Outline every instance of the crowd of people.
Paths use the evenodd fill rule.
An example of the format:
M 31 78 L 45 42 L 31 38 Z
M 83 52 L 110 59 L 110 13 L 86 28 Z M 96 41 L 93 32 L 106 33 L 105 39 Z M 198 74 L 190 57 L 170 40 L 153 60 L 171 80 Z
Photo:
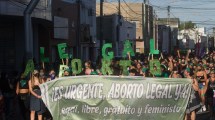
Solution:
M 181 54 L 179 50 L 178 50 L 175 55 L 162 54 L 156 58 L 160 61 L 160 66 L 153 66 L 153 70 L 160 68 L 162 74 L 152 74 L 149 64 L 151 59 L 156 59 L 149 56 L 141 57 L 141 59 L 133 58 L 132 59 L 128 53 L 128 59 L 132 61 L 131 66 L 128 67 L 127 76 L 135 76 L 167 78 L 188 78 L 192 79 L 192 90 L 190 98 L 185 115 L 185 120 L 189 115 L 192 120 L 195 120 L 197 111 L 205 111 L 207 110 L 211 112 L 211 117 L 215 119 L 215 75 L 214 65 L 215 61 L 215 51 L 212 51 L 202 56 L 198 57 L 193 53 L 189 49 L 185 54 Z M 54 69 L 48 69 L 41 68 L 37 70 L 35 69 L 32 73 L 27 76 L 21 75 L 17 72 L 13 72 L 10 74 L 4 73 L 6 72 L 1 72 L 0 81 L 0 119 L 13 120 L 15 115 L 18 114 L 22 119 L 27 120 L 34 120 L 36 117 L 38 120 L 47 119 L 51 119 L 50 114 L 43 103 L 41 99 L 41 94 L 40 89 L 38 86 L 43 83 L 58 78 L 58 71 Z M 102 75 L 101 68 L 101 60 L 98 60 L 95 65 L 90 61 L 85 61 L 82 71 L 79 75 Z M 110 67 L 113 71 L 113 75 L 117 76 L 126 75 L 123 71 L 119 63 L 119 59 L 113 59 Z M 72 76 L 74 75 L 71 69 L 66 69 L 63 73 L 63 77 Z M 21 113 L 16 113 L 18 107 L 20 112 Z

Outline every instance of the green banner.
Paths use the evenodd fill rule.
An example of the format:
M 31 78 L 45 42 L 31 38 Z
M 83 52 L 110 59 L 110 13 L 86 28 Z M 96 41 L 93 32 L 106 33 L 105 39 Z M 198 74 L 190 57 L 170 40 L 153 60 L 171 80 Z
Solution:
M 176 79 L 168 78 L 164 79 L 156 78 L 130 77 L 99 76 L 77 76 L 75 77 L 63 77 L 57 80 L 52 81 L 45 83 L 40 86 L 42 93 L 42 98 L 45 104 L 51 113 L 54 120 L 183 120 L 185 111 L 189 98 L 191 90 L 191 79 Z

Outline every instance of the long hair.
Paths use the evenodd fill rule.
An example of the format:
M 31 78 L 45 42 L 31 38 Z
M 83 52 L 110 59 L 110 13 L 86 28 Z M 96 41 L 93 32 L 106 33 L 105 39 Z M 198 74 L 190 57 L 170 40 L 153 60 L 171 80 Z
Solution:
M 42 80 L 39 75 L 39 73 L 35 74 L 38 76 L 34 76 L 33 71 L 30 75 L 31 80 L 30 78 L 31 82 L 32 89 L 35 85 L 34 86 L 35 81 L 35 77 L 37 77 L 39 81 L 37 81 L 41 84 L 42 84 Z

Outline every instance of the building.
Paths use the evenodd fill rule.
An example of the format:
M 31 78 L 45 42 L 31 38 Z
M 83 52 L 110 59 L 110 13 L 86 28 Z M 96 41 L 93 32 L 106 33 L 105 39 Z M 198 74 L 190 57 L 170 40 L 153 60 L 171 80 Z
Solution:
M 59 59 L 57 52 L 56 45 L 60 43 L 67 43 L 68 45 L 68 51 L 71 55 L 72 53 L 73 58 L 80 58 L 83 60 L 90 60 L 95 61 L 97 57 L 96 44 L 96 11 L 95 13 L 96 5 L 96 0 L 80 0 L 76 1 L 72 0 L 54 0 L 53 3 L 53 9 L 52 7 L 54 22 L 54 38 L 50 47 L 52 48 L 52 52 L 55 56 L 52 57 L 52 60 Z
M 105 43 L 112 43 L 113 47 L 113 50 L 115 54 L 115 56 L 121 56 L 123 48 L 123 44 L 125 40 L 130 40 L 133 44 L 133 48 L 135 45 L 136 29 L 136 25 L 137 24 L 126 21 L 122 16 L 120 22 L 121 22 L 119 30 L 119 33 L 117 27 L 118 26 L 119 16 L 116 14 L 112 14 L 114 15 L 107 15 L 103 16 L 103 37 L 105 41 Z M 97 33 L 99 39 L 99 27 L 100 17 L 97 17 Z
M 153 38 L 154 31 L 153 30 L 153 10 L 152 6 L 140 3 L 128 3 L 122 2 L 120 5 L 120 11 L 121 16 L 123 16 L 126 21 L 132 22 L 136 23 L 136 52 L 143 53 L 144 51 L 144 43 L 145 41 L 145 49 L 146 51 L 149 50 L 149 39 L 152 38 Z M 119 14 L 118 3 L 103 2 L 103 14 L 106 15 Z M 96 6 L 96 10 L 97 16 L 99 15 L 100 11 L 100 4 L 97 4 Z M 142 35 L 145 34 L 145 36 Z M 143 28 L 144 26 L 144 30 Z M 142 19 L 143 18 L 145 19 Z
M 14 1 L 6 0 L 1 0 L 0 3 L 0 59 L 0 71 L 10 71 L 15 70 L 21 72 L 25 66 L 26 59 L 27 53 L 26 49 L 28 40 L 25 39 L 24 20 L 24 9 L 25 11 L 27 5 L 29 4 L 30 0 L 18 0 Z M 32 19 L 31 18 L 32 24 L 32 31 L 33 35 L 32 36 L 33 40 L 29 44 L 33 45 L 32 46 L 31 51 L 33 55 L 34 59 L 38 64 L 39 60 L 39 47 L 42 46 L 47 47 L 51 38 L 51 28 L 52 24 L 51 7 L 51 0 L 41 0 L 43 1 L 39 1 L 39 2 L 31 15 Z
M 198 51 L 198 55 L 201 51 L 204 51 L 208 46 L 207 47 L 208 43 L 208 35 L 206 33 L 206 28 L 202 27 L 204 28 L 185 29 L 180 31 L 179 32 L 178 38 L 179 42 L 179 48 L 182 49 L 195 49 Z
M 178 48 L 178 30 L 179 32 L 178 28 L 180 23 L 179 18 L 158 18 L 158 21 L 157 19 L 156 23 L 158 26 L 158 41 L 155 41 L 159 44 L 158 45 L 159 50 L 168 52 L 168 53 L 172 52 L 175 48 Z
M 166 52 L 168 53 L 170 49 L 170 45 L 171 37 L 170 38 L 171 34 L 171 30 L 170 26 L 162 25 L 158 25 L 158 41 L 156 41 L 158 45 L 158 50 L 160 50 L 162 52 Z

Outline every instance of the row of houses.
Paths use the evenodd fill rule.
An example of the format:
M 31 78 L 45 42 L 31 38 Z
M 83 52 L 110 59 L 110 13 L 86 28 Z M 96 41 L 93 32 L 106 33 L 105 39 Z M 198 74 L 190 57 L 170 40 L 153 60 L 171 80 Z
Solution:
M 115 56 L 121 56 L 123 48 L 123 42 L 126 40 L 130 40 L 135 51 L 141 54 L 149 52 L 149 40 L 154 37 L 155 41 L 155 47 L 161 51 L 171 52 L 176 47 L 184 47 L 180 42 L 180 35 L 178 39 L 178 34 L 181 35 L 178 31 L 178 27 L 180 22 L 178 18 L 157 18 L 153 11 L 153 7 L 142 3 L 121 3 L 120 7 L 121 11 L 119 15 L 119 10 L 118 3 L 112 3 L 104 2 L 102 30 L 103 34 L 103 40 L 100 40 L 100 15 L 99 17 L 100 9 L 100 4 L 96 4 L 96 0 L 47 0 L 39 1 L 36 7 L 31 14 L 32 32 L 30 32 L 33 40 L 29 42 L 26 38 L 24 12 L 31 0 L 4 0 L 0 2 L 0 70 L 20 70 L 24 65 L 27 59 L 26 58 L 28 52 L 32 53 L 35 61 L 39 62 L 40 58 L 39 51 L 39 47 L 45 47 L 45 56 L 49 57 L 52 63 L 59 61 L 59 58 L 57 48 L 57 44 L 63 43 L 67 43 L 67 52 L 74 58 L 81 58 L 83 61 L 86 60 L 96 61 L 99 57 L 101 43 L 112 43 Z M 29 44 L 33 46 L 29 48 Z

